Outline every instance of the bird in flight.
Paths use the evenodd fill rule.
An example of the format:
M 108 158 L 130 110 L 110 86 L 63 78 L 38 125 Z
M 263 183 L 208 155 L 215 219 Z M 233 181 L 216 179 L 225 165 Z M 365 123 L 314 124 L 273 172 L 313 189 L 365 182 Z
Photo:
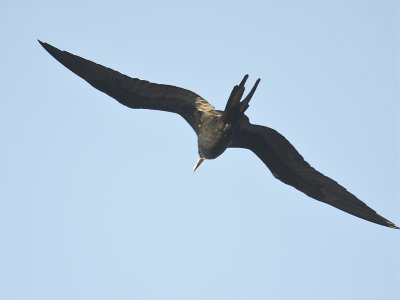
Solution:
M 87 81 L 90 85 L 112 97 L 125 106 L 135 109 L 145 109 L 160 110 L 179 114 L 185 119 L 197 134 L 199 159 L 193 169 L 193 173 L 205 159 L 216 159 L 228 148 L 246 148 L 255 153 L 269 169 L 274 177 L 306 194 L 310 197 L 328 204 L 357 217 L 388 227 L 399 229 L 395 224 L 381 216 L 335 181 L 319 172 L 309 165 L 287 139 L 275 130 L 267 127 L 250 123 L 245 112 L 260 80 L 258 79 L 247 96 L 243 98 L 247 76 L 246 74 L 239 85 L 234 86 L 223 111 L 217 110 L 204 99 L 192 91 L 170 85 L 158 84 L 130 77 L 91 61 L 65 51 L 60 50 L 49 44 L 38 41 L 42 46 L 58 61 L 77 75 Z

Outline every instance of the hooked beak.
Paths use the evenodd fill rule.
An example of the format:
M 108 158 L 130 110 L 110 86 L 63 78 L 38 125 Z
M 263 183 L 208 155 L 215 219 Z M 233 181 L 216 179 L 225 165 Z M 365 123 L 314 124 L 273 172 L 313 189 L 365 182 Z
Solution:
M 193 174 L 195 171 L 205 159 L 206 158 L 199 157 L 199 158 L 193 169 Z

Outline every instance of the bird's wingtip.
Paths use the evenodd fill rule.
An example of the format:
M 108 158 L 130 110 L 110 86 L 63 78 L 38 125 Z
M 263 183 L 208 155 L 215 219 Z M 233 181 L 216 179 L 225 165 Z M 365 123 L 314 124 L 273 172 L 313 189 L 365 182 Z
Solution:
M 393 222 L 387 221 L 386 224 L 386 226 L 394 229 L 400 229 L 400 227 L 396 226 Z

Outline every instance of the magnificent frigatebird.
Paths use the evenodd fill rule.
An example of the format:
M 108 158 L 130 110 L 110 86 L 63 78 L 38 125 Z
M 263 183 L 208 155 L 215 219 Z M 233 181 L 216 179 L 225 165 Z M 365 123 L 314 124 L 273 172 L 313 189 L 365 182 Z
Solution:
M 400 228 L 393 223 L 378 214 L 346 189 L 330 178 L 322 174 L 309 165 L 285 137 L 273 129 L 263 126 L 251 124 L 245 112 L 260 80 L 256 81 L 249 94 L 242 101 L 247 74 L 240 83 L 234 87 L 229 97 L 224 111 L 217 110 L 204 99 L 192 91 L 169 85 L 157 84 L 135 78 L 131 78 L 116 71 L 39 41 L 42 46 L 59 62 L 97 89 L 107 94 L 125 106 L 136 109 L 151 109 L 177 113 L 183 117 L 195 131 L 198 137 L 198 148 L 199 158 L 192 172 L 206 159 L 213 159 L 219 156 L 228 148 L 245 148 L 254 152 L 270 170 L 274 177 L 315 199 L 326 203 L 360 218 L 385 226 L 393 228 Z

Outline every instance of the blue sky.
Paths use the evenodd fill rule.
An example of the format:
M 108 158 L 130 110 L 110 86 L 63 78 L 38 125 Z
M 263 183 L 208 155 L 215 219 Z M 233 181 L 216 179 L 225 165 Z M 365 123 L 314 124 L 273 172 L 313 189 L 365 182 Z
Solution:
M 344 186 L 389 220 L 400 225 L 399 6 L 397 1 L 105 1 L 3 1 L 0 16 L 1 51 L 0 149 L 0 299 L 10 299 L 364 299 L 400 299 L 400 232 L 361 220 L 310 198 L 275 179 L 264 165 L 248 150 L 230 149 L 216 160 L 204 162 L 194 176 L 191 171 L 198 157 L 196 135 L 181 117 L 169 113 L 128 109 L 95 89 L 59 64 L 40 47 L 36 38 L 137 78 L 184 87 L 198 93 L 219 109 L 223 108 L 233 86 L 248 72 L 250 87 L 259 76 L 262 80 L 247 112 L 252 122 L 274 128 L 289 139 L 309 163 Z

